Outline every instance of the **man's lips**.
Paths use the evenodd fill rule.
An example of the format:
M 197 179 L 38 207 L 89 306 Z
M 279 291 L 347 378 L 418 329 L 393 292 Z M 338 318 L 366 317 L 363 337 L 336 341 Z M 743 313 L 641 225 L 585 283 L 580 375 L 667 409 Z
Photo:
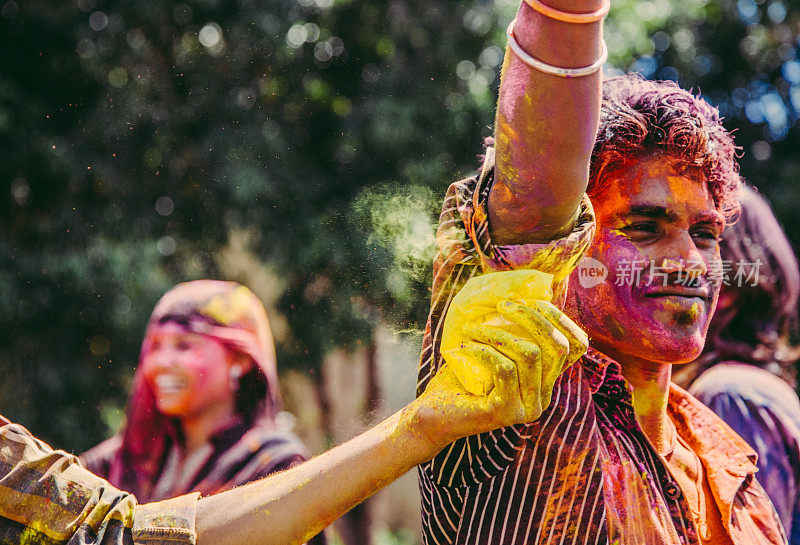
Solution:
M 676 286 L 658 286 L 648 288 L 644 294 L 645 297 L 652 298 L 675 296 L 677 297 L 696 298 L 707 300 L 711 299 L 711 290 L 706 287 L 698 287 Z

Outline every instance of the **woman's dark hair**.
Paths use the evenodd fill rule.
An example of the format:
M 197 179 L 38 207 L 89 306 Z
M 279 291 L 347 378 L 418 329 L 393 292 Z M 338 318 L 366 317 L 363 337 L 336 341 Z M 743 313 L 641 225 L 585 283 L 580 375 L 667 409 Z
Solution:
M 245 420 L 246 424 L 251 425 L 256 422 L 259 418 L 266 414 L 273 419 L 276 415 L 276 408 L 274 402 L 269 396 L 269 386 L 266 378 L 263 373 L 259 371 L 257 365 L 253 365 L 251 369 L 239 378 L 239 388 L 236 395 L 236 410 Z
M 713 351 L 715 361 L 736 360 L 764 367 L 795 385 L 796 371 L 793 365 L 800 353 L 791 343 L 791 337 L 798 327 L 798 300 L 800 296 L 800 274 L 796 255 L 767 201 L 751 188 L 743 187 L 738 194 L 741 207 L 739 220 L 725 229 L 721 243 L 721 255 L 727 274 L 720 298 L 722 303 L 712 321 L 707 342 L 707 350 Z

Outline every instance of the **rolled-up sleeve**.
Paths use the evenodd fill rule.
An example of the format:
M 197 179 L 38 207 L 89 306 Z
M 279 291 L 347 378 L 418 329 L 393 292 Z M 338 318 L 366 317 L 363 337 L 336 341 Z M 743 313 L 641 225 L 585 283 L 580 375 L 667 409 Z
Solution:
M 26 429 L 0 416 L 0 543 L 67 543 L 75 545 L 102 544 L 107 545 L 140 543 L 174 545 L 196 543 L 195 527 L 196 505 L 199 494 L 193 494 L 158 503 L 139 506 L 134 496 L 119 490 L 82 467 L 75 456 L 51 448 L 31 435 Z
M 434 345 L 438 346 L 438 335 L 437 324 L 446 311 L 446 305 L 468 279 L 477 274 L 492 272 L 526 269 L 533 269 L 553 275 L 553 302 L 561 305 L 567 288 L 568 278 L 592 242 L 595 231 L 595 216 L 590 199 L 585 195 L 576 213 L 576 220 L 570 232 L 564 236 L 545 243 L 498 245 L 492 240 L 488 217 L 489 196 L 494 180 L 494 148 L 488 147 L 479 175 L 452 183 L 445 198 L 436 237 L 437 250 L 434 266 L 433 298 L 430 318 Z
M 194 493 L 164 501 L 139 505 L 134 509 L 133 526 L 133 536 L 135 544 L 162 545 L 171 545 L 194 544 L 196 540 L 195 527 L 197 504 L 200 494 Z
M 469 235 L 478 252 L 484 272 L 525 269 L 533 269 L 552 274 L 556 282 L 561 282 L 571 273 L 591 243 L 595 229 L 595 221 L 593 209 L 589 198 L 584 195 L 572 230 L 563 237 L 555 239 L 547 243 L 539 243 L 508 245 L 497 245 L 491 240 L 488 222 L 488 200 L 490 191 L 494 181 L 494 148 L 488 148 L 478 185 L 472 195 L 471 212 L 466 227 Z

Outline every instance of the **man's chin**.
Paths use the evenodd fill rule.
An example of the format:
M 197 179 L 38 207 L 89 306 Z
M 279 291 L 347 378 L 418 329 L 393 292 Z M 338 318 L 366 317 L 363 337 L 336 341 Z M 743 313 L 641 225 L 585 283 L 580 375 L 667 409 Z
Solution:
M 698 332 L 685 336 L 663 336 L 655 341 L 651 350 L 649 359 L 667 364 L 683 364 L 693 361 L 699 357 L 702 352 L 705 342 L 705 335 Z
M 674 365 L 683 365 L 691 362 L 697 359 L 701 355 L 703 348 L 702 344 L 699 347 L 695 346 L 689 348 L 674 355 L 674 359 L 670 363 Z
M 655 328 L 695 329 L 703 328 L 703 324 L 707 324 L 710 311 L 709 305 L 704 300 L 697 298 L 671 297 L 663 297 L 654 299 L 646 298 L 642 299 L 641 314 L 647 316 L 649 322 L 653 322 Z
M 705 344 L 707 325 L 705 321 L 693 320 L 687 324 L 666 325 L 657 321 L 652 321 L 649 328 L 643 328 L 636 331 L 629 331 L 625 336 L 618 338 L 611 344 L 615 351 L 619 353 L 627 353 L 651 361 L 667 364 L 681 364 L 691 362 L 700 356 Z

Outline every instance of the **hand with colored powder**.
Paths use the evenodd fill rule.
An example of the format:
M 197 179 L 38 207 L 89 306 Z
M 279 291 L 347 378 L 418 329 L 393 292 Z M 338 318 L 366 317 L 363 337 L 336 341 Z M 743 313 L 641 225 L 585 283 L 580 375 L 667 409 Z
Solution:
M 453 300 L 445 319 L 441 344 L 442 355 L 466 390 L 473 394 L 484 395 L 491 391 L 498 369 L 514 366 L 519 382 L 519 393 L 525 411 L 519 421 L 534 421 L 549 406 L 554 385 L 559 376 L 583 355 L 588 345 L 587 335 L 571 320 L 551 303 L 551 276 L 537 271 L 512 271 L 487 274 L 469 280 Z
M 491 373 L 492 384 L 486 393 L 472 393 L 467 391 L 448 365 L 442 366 L 421 395 L 402 411 L 407 415 L 408 429 L 421 440 L 422 447 L 419 462 L 425 461 L 433 456 L 443 448 L 457 439 L 511 425 L 524 422 L 527 413 L 521 394 L 516 366 L 511 362 L 498 361 Z
M 343 444 L 307 462 L 258 482 L 202 499 L 198 504 L 197 545 L 239 545 L 243 543 L 286 544 L 302 544 L 353 506 L 420 463 L 426 461 L 458 438 L 528 421 L 534 413 L 527 409 L 522 389 L 523 377 L 518 370 L 523 368 L 509 358 L 490 358 L 485 361 L 497 363 L 493 368 L 485 368 L 486 391 L 470 393 L 447 364 L 441 367 L 421 395 L 404 408 L 373 428 Z M 507 314 L 527 326 L 534 310 L 527 308 L 514 309 Z
M 290 469 L 230 490 L 199 499 L 189 496 L 138 506 L 135 497 L 118 490 L 82 467 L 73 456 L 52 449 L 29 435 L 27 431 L 0 416 L 0 451 L 7 461 L 0 469 L 0 477 L 26 493 L 16 492 L 27 499 L 21 511 L 19 501 L 0 498 L 0 534 L 18 532 L 13 514 L 23 512 L 29 528 L 45 528 L 53 535 L 71 537 L 88 531 L 102 536 L 102 543 L 115 544 L 130 543 L 131 525 L 139 524 L 134 533 L 134 544 L 161 542 L 193 544 L 201 545 L 295 545 L 305 543 L 346 511 L 422 462 L 429 459 L 457 438 L 523 422 L 526 417 L 517 366 L 506 360 L 500 360 L 486 377 L 490 384 L 486 393 L 469 394 L 447 365 L 442 366 L 421 395 L 404 408 L 377 425 L 345 443 Z M 52 517 L 49 508 L 59 503 L 74 509 L 76 505 L 84 505 L 77 523 L 70 517 Z M 27 493 L 34 489 L 38 480 L 64 493 L 55 494 L 56 500 Z M 80 494 L 66 494 L 67 490 L 80 490 Z M 124 523 L 128 532 L 118 531 Z

